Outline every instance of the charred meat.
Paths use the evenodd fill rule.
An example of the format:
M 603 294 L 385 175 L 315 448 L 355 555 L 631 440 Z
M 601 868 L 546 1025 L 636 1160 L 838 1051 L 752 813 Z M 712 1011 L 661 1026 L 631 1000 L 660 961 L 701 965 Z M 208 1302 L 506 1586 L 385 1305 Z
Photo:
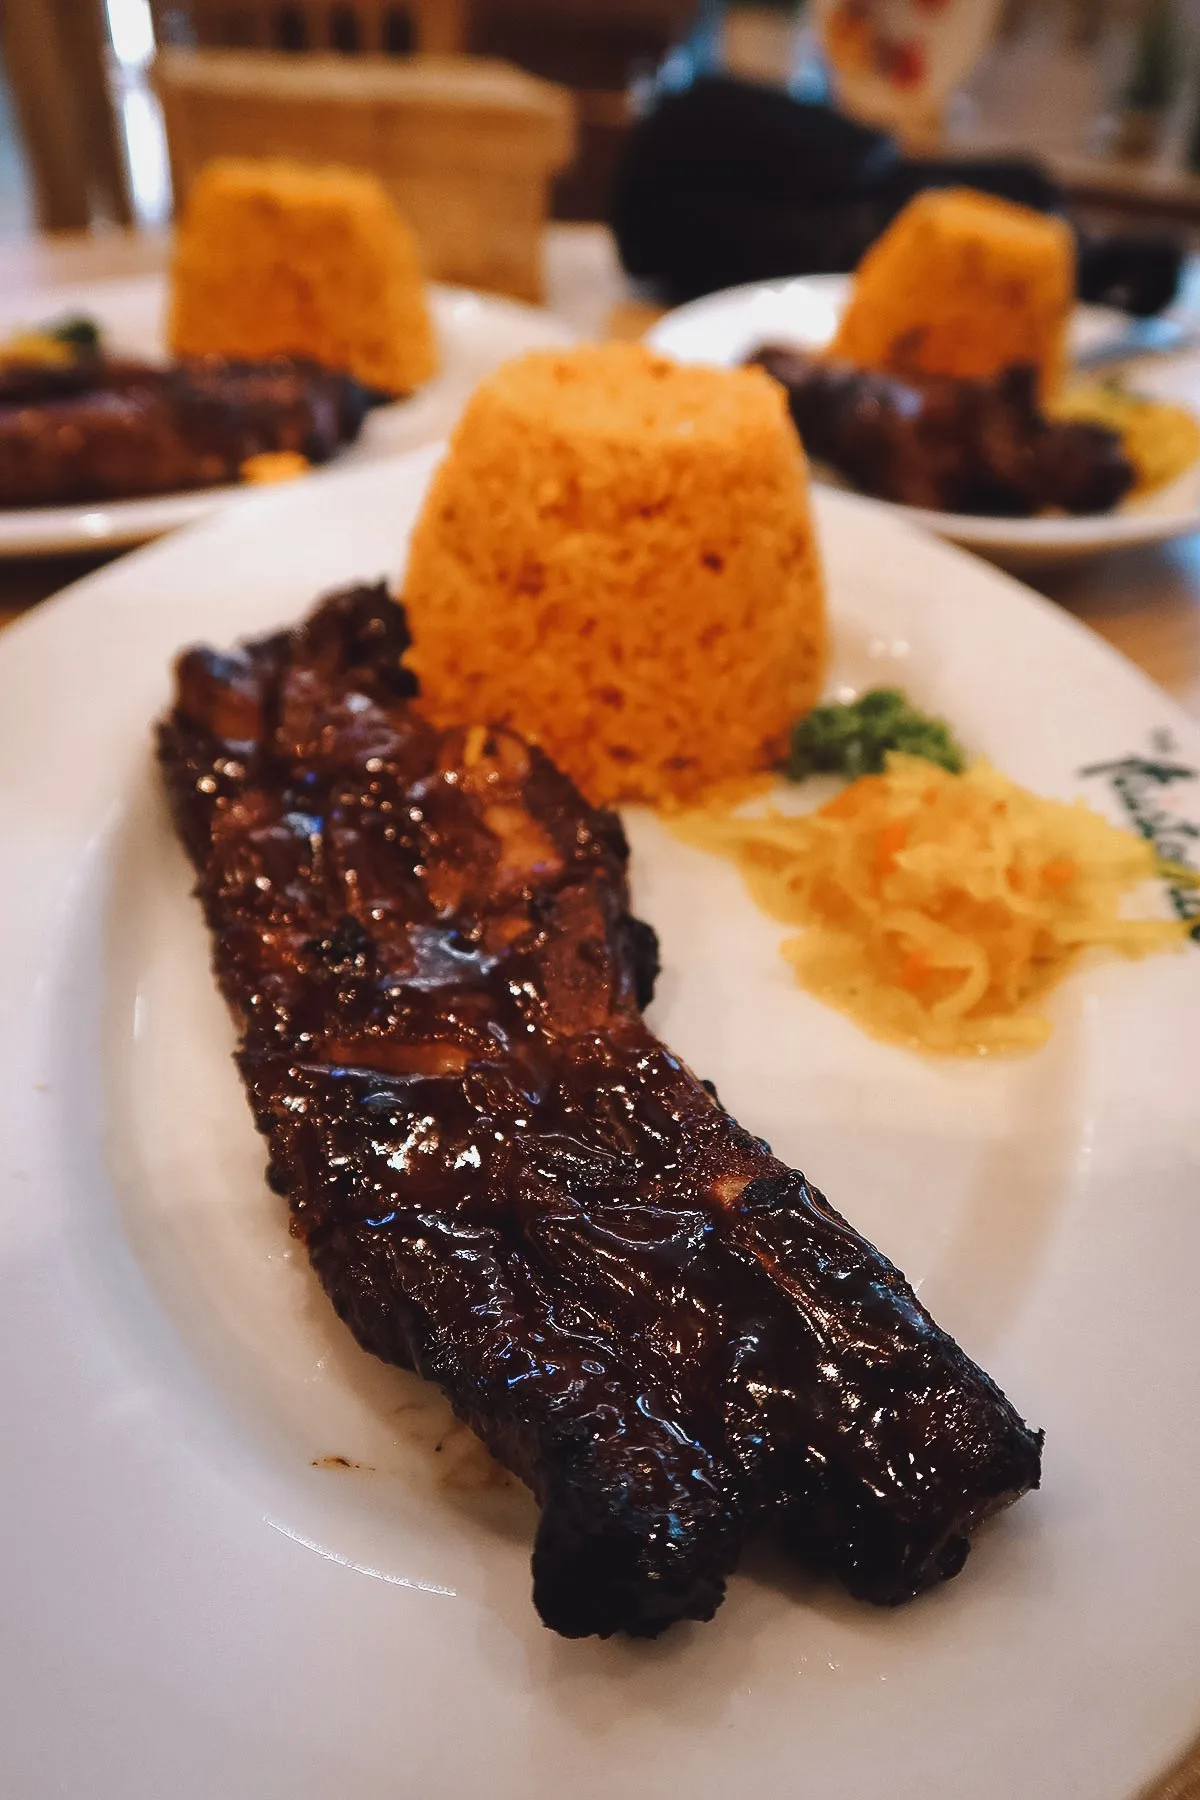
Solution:
M 1117 505 L 1133 485 L 1134 473 L 1117 433 L 1095 423 L 1049 420 L 1039 409 L 1035 370 L 1012 367 L 993 380 L 895 376 L 864 371 L 847 363 L 780 346 L 764 346 L 751 358 L 785 386 L 794 423 L 809 453 L 865 493 L 910 506 L 962 513 L 1019 516 L 1054 510 L 1075 515 L 1105 511 Z
M 325 461 L 358 436 L 370 397 L 353 379 L 306 364 L 282 359 L 260 365 L 203 359 L 162 366 L 106 358 L 82 359 L 62 367 L 12 364 L 0 370 L 0 506 L 27 507 L 153 495 L 237 482 L 245 461 L 263 452 L 294 451 L 317 463 Z
M 533 1555 L 533 1600 L 546 1623 L 564 1635 L 655 1634 L 675 1620 L 710 1618 L 749 1533 L 773 1525 L 799 1555 L 869 1601 L 894 1604 L 957 1572 L 977 1524 L 1039 1482 L 1041 1438 L 920 1305 L 899 1271 L 726 1110 L 642 1021 L 657 967 L 654 933 L 629 914 L 624 833 L 616 815 L 592 809 L 547 758 L 508 729 L 433 729 L 413 699 L 404 615 L 380 587 L 331 597 L 300 627 L 228 653 L 196 648 L 179 659 L 175 706 L 159 727 L 159 754 L 178 830 L 195 866 L 219 983 L 240 1026 L 239 1064 L 278 1190 L 333 1305 L 366 1350 L 435 1381 L 493 1454 L 530 1486 L 542 1510 Z

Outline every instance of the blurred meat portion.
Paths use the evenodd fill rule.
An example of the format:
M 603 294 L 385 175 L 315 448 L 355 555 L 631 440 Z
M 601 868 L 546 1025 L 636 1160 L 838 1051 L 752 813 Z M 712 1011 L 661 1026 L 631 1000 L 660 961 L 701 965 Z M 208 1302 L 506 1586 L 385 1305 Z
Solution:
M 1076 514 L 1104 512 L 1116 506 L 1133 485 L 1134 471 L 1118 434 L 1096 424 L 1048 419 L 1039 409 L 1034 369 L 1010 367 L 993 380 L 886 376 L 790 347 L 767 344 L 750 357 L 787 388 L 791 414 L 808 452 L 867 494 L 914 507 L 960 513 L 1017 516 L 1053 511 Z
M 0 507 L 32 507 L 153 495 L 236 482 L 247 459 L 267 452 L 296 452 L 314 463 L 324 462 L 357 437 L 372 396 L 351 377 L 285 358 L 258 365 L 206 359 L 161 366 L 117 359 L 81 359 L 65 366 L 13 363 L 0 367 Z

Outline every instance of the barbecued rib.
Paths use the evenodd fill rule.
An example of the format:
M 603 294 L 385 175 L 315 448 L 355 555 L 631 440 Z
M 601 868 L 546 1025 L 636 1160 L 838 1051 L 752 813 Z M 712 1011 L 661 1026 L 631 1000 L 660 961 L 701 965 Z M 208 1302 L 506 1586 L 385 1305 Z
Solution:
M 27 507 L 167 493 L 238 481 L 244 462 L 264 452 L 294 451 L 319 464 L 358 436 L 370 396 L 353 378 L 283 357 L 256 365 L 203 358 L 164 366 L 97 357 L 66 368 L 0 370 L 0 507 Z
M 710 1617 L 748 1532 L 775 1519 L 798 1551 L 870 1600 L 897 1602 L 961 1567 L 973 1526 L 1038 1482 L 1041 1444 L 990 1380 L 931 1321 L 896 1270 L 730 1115 L 641 1021 L 655 969 L 653 934 L 628 914 L 625 841 L 616 817 L 590 808 L 545 757 L 505 729 L 434 730 L 411 702 L 403 615 L 380 588 L 335 595 L 301 627 L 229 654 L 192 650 L 179 663 L 177 704 L 160 729 L 160 752 L 179 830 L 198 870 L 218 978 L 243 1031 L 239 1062 L 280 1190 L 332 1302 L 366 1349 L 435 1380 L 493 1453 L 527 1482 L 543 1508 L 532 1565 L 540 1615 L 563 1634 L 655 1633 L 675 1619 Z
M 937 510 L 1017 516 L 1057 509 L 1075 515 L 1115 508 L 1132 486 L 1136 475 L 1117 432 L 1089 421 L 1054 419 L 1040 411 L 1037 372 L 1032 366 L 1013 366 L 988 379 L 886 374 L 785 346 L 765 345 L 750 358 L 784 385 L 795 425 L 809 453 L 867 493 L 903 504 Z

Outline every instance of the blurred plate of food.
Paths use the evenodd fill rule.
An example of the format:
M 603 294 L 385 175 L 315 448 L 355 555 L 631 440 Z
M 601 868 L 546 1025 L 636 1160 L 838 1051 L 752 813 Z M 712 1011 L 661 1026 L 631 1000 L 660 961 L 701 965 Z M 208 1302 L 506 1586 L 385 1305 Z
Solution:
M 44 288 L 0 300 L 0 557 L 93 549 L 141 542 L 245 500 L 265 483 L 319 475 L 325 463 L 357 465 L 417 448 L 446 434 L 479 378 L 497 364 L 530 348 L 570 344 L 575 334 L 550 312 L 501 296 L 425 282 L 405 263 L 406 239 L 387 256 L 389 228 L 402 230 L 394 212 L 365 220 L 362 269 L 329 259 L 330 281 L 321 265 L 319 232 L 287 189 L 292 170 L 251 165 L 249 202 L 272 201 L 293 230 L 280 246 L 268 239 L 252 258 L 224 190 L 215 196 L 226 215 L 181 232 L 171 273 Z M 239 248 L 224 264 L 212 254 L 231 238 Z M 345 298 L 359 288 L 372 297 L 355 312 Z M 331 211 L 330 195 L 317 191 L 317 201 Z M 354 217 L 340 192 L 332 200 Z M 360 180 L 338 171 L 343 186 Z M 369 185 L 365 204 L 379 204 Z
M 1127 316 L 1113 309 L 1071 304 L 1066 228 L 1020 208 L 955 192 L 914 201 L 868 255 L 858 275 L 819 275 L 753 284 L 704 297 L 664 316 L 648 335 L 653 347 L 680 360 L 728 365 L 759 359 L 788 387 L 793 413 L 821 480 L 854 489 L 948 538 L 1012 566 L 1045 564 L 1177 537 L 1200 528 L 1200 356 L 1188 350 L 1185 320 L 1166 319 L 1157 332 L 1134 331 Z M 1024 285 L 1025 232 L 1033 239 L 1034 276 Z M 995 235 L 999 255 L 970 253 Z M 943 232 L 937 209 L 959 209 Z M 1166 351 L 1138 355 L 1140 341 Z

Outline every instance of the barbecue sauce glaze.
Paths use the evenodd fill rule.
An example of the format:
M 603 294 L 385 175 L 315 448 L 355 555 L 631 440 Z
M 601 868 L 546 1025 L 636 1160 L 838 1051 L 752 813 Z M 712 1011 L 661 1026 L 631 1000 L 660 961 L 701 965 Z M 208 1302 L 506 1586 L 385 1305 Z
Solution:
M 508 729 L 478 725 L 437 732 L 422 717 L 401 658 L 408 641 L 403 612 L 378 588 L 333 596 L 302 627 L 228 654 L 194 649 L 179 660 L 177 704 L 160 729 L 160 758 L 213 936 L 216 974 L 243 1032 L 238 1058 L 279 1191 L 333 1304 L 366 1349 L 437 1382 L 492 1452 L 529 1485 L 543 1509 L 532 1563 L 536 1607 L 563 1634 L 656 1633 L 676 1619 L 711 1617 L 747 1534 L 770 1523 L 807 1562 L 835 1573 L 856 1596 L 893 1604 L 958 1571 L 977 1523 L 1039 1481 L 1041 1438 L 923 1309 L 898 1271 L 725 1109 L 642 1022 L 657 966 L 654 934 L 628 913 L 626 841 L 616 815 L 591 809 L 546 758 Z

